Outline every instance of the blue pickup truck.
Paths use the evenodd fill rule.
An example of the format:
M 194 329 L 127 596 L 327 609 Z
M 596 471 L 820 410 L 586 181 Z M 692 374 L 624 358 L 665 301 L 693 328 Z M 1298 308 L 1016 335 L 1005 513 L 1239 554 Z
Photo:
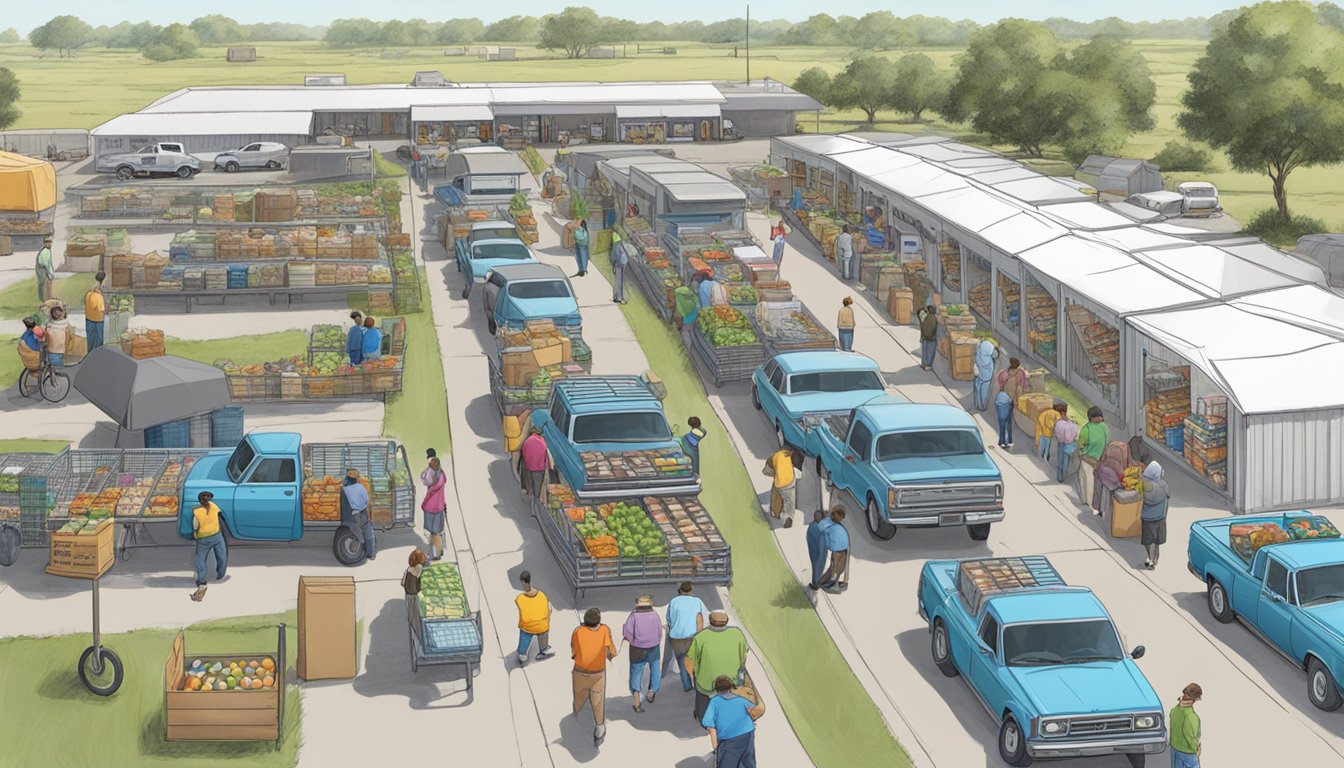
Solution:
M 500 266 L 537 262 L 532 252 L 523 242 L 515 237 L 511 239 L 499 238 L 476 240 L 463 252 L 458 253 L 456 259 L 459 270 L 463 272 L 467 278 L 462 294 L 463 298 L 467 298 L 474 286 L 485 283 L 490 270 Z
M 489 330 L 493 335 L 498 327 L 517 328 L 532 320 L 550 320 L 563 332 L 570 335 L 579 334 L 582 324 L 581 313 L 571 286 L 562 269 L 553 265 L 534 263 L 525 263 L 496 267 L 489 272 L 485 284 L 483 302 Z
M 192 512 L 198 505 L 198 495 L 205 490 L 213 494 L 226 535 L 242 541 L 275 542 L 298 541 L 307 531 L 334 530 L 333 552 L 342 565 L 357 565 L 366 558 L 362 540 L 329 511 L 339 503 L 331 484 L 344 477 L 348 469 L 356 469 L 369 481 L 371 493 L 371 519 L 376 528 L 410 527 L 414 521 L 414 490 L 404 449 L 394 443 L 302 444 L 300 434 L 284 432 L 248 433 L 236 448 L 210 451 L 195 461 L 182 482 L 177 531 L 182 538 L 192 539 Z
M 548 408 L 531 413 L 531 424 L 542 428 L 542 433 L 559 474 L 580 501 L 626 498 L 637 495 L 694 495 L 700 493 L 700 480 L 669 426 L 659 398 L 645 381 L 635 376 L 580 376 L 558 380 L 553 387 Z
M 755 371 L 752 378 L 752 401 L 756 409 L 762 411 L 775 430 L 778 444 L 794 446 L 812 457 L 819 454 L 818 435 L 803 428 L 803 418 L 849 413 L 861 404 L 887 393 L 878 364 L 866 356 L 851 352 L 829 350 L 788 352 L 775 355 Z
M 965 526 L 972 540 L 986 540 L 992 524 L 1004 519 L 1003 482 L 999 469 L 985 450 L 976 422 L 964 411 L 953 406 L 909 403 L 884 394 L 846 413 L 803 418 L 808 441 L 817 447 L 818 471 L 834 489 L 848 494 L 862 512 L 870 532 L 878 539 L 889 540 L 899 528 Z
M 1164 751 L 1168 734 L 1160 699 L 1134 662 L 1145 654 L 1142 645 L 1128 653 L 1105 607 L 1089 589 L 1067 586 L 1046 557 L 1032 556 L 990 559 L 929 561 L 923 566 L 918 587 L 918 612 L 929 624 L 933 662 L 945 677 L 961 675 L 999 725 L 998 748 L 1002 759 L 1011 766 L 1029 766 L 1035 758 L 1083 757 L 1124 754 L 1134 768 L 1143 767 L 1147 755 Z
M 1344 676 L 1344 541 L 1329 520 L 1306 512 L 1255 516 L 1242 516 L 1195 522 L 1191 527 L 1188 549 L 1188 569 L 1206 585 L 1208 610 L 1219 623 L 1230 623 L 1236 618 L 1307 673 L 1307 694 L 1313 705 L 1325 711 L 1337 710 L 1342 702 L 1338 681 Z

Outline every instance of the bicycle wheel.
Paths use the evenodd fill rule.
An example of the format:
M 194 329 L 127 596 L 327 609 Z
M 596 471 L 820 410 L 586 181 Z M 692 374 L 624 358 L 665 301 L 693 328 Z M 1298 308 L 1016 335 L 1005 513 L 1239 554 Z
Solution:
M 38 388 L 36 374 L 26 369 L 20 372 L 18 384 L 20 393 L 23 397 L 30 397 Z
M 54 403 L 62 401 L 69 393 L 71 385 L 69 376 L 63 372 L 49 368 L 42 377 L 40 385 L 42 396 L 48 401 Z

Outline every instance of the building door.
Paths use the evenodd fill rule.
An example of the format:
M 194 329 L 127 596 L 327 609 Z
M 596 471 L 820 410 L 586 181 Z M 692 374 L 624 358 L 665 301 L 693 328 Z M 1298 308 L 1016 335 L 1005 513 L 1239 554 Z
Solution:
M 395 134 L 394 119 L 394 115 L 391 113 L 385 112 L 381 114 L 381 126 L 380 135 L 387 136 Z

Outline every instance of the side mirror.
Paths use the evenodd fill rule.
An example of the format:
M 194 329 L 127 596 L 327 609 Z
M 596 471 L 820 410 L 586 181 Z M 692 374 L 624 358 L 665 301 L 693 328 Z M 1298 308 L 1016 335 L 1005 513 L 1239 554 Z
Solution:
M 1144 656 L 1146 652 L 1146 648 L 1142 645 L 1137 645 L 1132 651 L 1130 655 L 1132 659 L 1136 660 L 1140 659 Z

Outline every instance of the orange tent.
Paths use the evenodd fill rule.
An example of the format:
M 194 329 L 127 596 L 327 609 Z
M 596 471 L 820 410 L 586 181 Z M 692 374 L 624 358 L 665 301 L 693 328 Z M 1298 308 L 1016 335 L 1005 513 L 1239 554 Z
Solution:
M 56 203 L 57 186 L 54 167 L 47 161 L 7 152 L 0 152 L 0 211 L 37 212 L 53 207 Z

